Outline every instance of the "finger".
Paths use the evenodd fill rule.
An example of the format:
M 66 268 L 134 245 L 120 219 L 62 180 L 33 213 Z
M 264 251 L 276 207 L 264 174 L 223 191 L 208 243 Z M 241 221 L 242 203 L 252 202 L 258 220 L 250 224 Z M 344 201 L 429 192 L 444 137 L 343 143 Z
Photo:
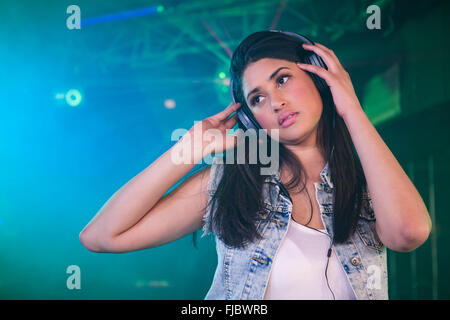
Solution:
M 343 69 L 344 69 L 340 61 L 333 50 L 330 49 L 319 43 L 315 43 L 316 46 L 318 46 L 326 51 L 332 56 L 333 56 L 338 66 L 342 68 Z
M 239 129 L 228 133 L 226 138 L 229 139 L 231 139 L 234 143 L 234 145 L 236 145 L 240 142 L 242 142 L 242 140 L 240 134 Z
M 303 44 L 303 46 L 306 50 L 310 50 L 317 54 L 318 55 L 323 59 L 329 70 L 333 72 L 337 72 L 339 70 L 340 64 L 340 63 L 336 56 L 330 52 L 331 50 L 325 47 L 323 47 L 317 46 L 317 42 L 316 45 Z
M 216 116 L 219 120 L 223 120 L 227 119 L 229 115 L 235 111 L 240 107 L 240 103 L 234 104 L 235 103 L 230 103 L 230 105 L 224 110 L 218 113 Z
M 324 68 L 314 65 L 299 63 L 296 64 L 302 69 L 315 74 L 322 78 L 330 85 L 333 80 L 333 76 L 332 75 L 329 71 L 324 69 Z
M 335 53 L 332 50 L 325 46 L 319 43 L 315 42 L 315 44 L 314 42 L 315 46 L 317 46 L 321 48 L 330 54 L 332 55 Z
M 229 150 L 229 149 L 233 148 L 238 145 L 238 140 L 237 136 L 233 135 L 227 135 L 225 138 L 225 150 Z
M 229 129 L 233 127 L 236 123 L 237 119 L 237 114 L 235 114 L 232 116 L 227 120 L 226 119 L 225 125 L 224 123 L 225 128 Z

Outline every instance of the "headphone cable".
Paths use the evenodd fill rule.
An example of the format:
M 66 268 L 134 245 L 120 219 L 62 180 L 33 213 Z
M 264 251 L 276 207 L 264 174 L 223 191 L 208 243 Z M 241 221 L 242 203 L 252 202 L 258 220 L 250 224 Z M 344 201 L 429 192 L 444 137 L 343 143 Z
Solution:
M 332 241 L 331 242 L 330 248 L 328 249 L 327 256 L 327 262 L 325 272 L 325 276 L 328 288 L 330 291 L 333 297 L 333 300 L 336 300 L 333 292 L 330 287 L 328 279 L 327 272 L 328 267 L 330 258 L 332 253 L 332 248 L 334 241 L 328 233 L 325 233 L 317 229 L 307 226 L 310 222 L 312 218 L 312 204 L 311 199 L 309 195 L 307 188 L 306 190 L 307 194 L 310 201 L 311 211 L 310 218 L 307 224 L 305 225 L 304 226 L 306 227 L 317 231 L 328 236 Z

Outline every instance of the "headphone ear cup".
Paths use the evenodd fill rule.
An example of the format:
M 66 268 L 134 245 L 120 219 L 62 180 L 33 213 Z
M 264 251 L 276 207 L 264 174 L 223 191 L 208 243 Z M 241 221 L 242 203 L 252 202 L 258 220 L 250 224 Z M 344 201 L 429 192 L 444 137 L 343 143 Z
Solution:
M 236 113 L 240 122 L 244 127 L 246 130 L 250 129 L 254 129 L 256 130 L 263 129 L 254 117 L 253 114 L 249 109 L 246 103 L 244 102 L 242 106 L 236 111 Z M 234 95 L 233 86 L 233 82 L 234 81 L 230 80 L 230 91 L 233 103 L 236 104 L 236 100 Z
M 240 121 L 244 126 L 246 130 L 251 129 L 253 129 L 257 131 L 262 128 L 255 118 L 254 117 L 250 110 L 249 110 L 247 105 L 244 105 L 236 111 L 237 115 Z
M 313 53 L 312 53 L 305 58 L 305 62 L 309 64 L 318 66 L 324 68 L 325 70 L 329 70 L 328 69 L 326 65 L 323 61 L 317 54 Z M 318 90 L 321 92 L 325 91 L 328 87 L 328 85 L 325 80 L 313 73 L 308 73 L 317 81 L 315 81 L 318 85 Z
M 328 69 L 322 58 L 315 53 L 313 52 L 309 55 L 309 59 L 311 63 L 317 66 L 319 66 L 327 70 L 329 70 Z

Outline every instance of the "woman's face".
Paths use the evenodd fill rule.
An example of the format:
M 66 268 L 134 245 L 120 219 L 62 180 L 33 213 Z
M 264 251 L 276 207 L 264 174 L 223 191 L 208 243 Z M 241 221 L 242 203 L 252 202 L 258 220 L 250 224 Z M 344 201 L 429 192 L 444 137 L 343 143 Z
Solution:
M 265 58 L 249 64 L 244 71 L 242 82 L 244 97 L 247 104 L 257 120 L 270 136 L 273 129 L 279 129 L 279 142 L 286 144 L 299 144 L 307 138 L 315 136 L 311 134 L 317 132 L 317 126 L 321 117 L 323 108 L 321 97 L 312 79 L 293 62 L 285 60 L 270 58 Z M 283 124 L 279 124 L 279 116 L 285 114 L 285 111 L 298 113 L 294 119 L 288 120 Z

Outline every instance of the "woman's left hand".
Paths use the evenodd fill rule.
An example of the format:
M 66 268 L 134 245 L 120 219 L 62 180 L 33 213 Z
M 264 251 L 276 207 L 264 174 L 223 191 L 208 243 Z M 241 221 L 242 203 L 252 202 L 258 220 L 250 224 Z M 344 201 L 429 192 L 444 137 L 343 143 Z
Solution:
M 354 90 L 349 74 L 342 66 L 340 62 L 332 50 L 318 43 L 314 45 L 303 44 L 303 48 L 306 50 L 311 50 L 321 57 L 327 66 L 328 70 L 315 65 L 296 63 L 300 68 L 304 70 L 315 74 L 324 79 L 330 88 L 336 108 L 338 114 L 344 119 L 347 114 L 354 112 L 357 110 L 363 110 Z

